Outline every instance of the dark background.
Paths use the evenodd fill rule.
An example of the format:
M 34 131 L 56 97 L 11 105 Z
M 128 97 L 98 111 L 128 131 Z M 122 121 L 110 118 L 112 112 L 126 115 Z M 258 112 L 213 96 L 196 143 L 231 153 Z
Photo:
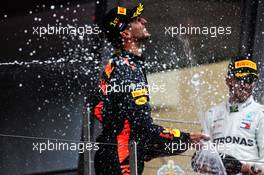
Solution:
M 102 15 L 105 11 L 117 5 L 117 1 L 109 0 L 95 1 L 91 0 L 65 1 L 60 0 L 54 1 L 27 0 L 29 1 L 8 1 L 8 5 L 1 2 L 0 19 L 0 132 L 0 174 L 27 174 L 39 172 L 47 172 L 60 170 L 75 171 L 78 165 L 78 153 L 69 151 L 47 152 L 41 154 L 32 151 L 32 143 L 47 141 L 42 137 L 79 141 L 81 137 L 83 110 L 84 104 L 91 101 L 98 74 L 102 65 L 101 60 L 108 58 L 109 50 L 100 35 L 89 35 L 84 37 L 64 35 L 47 35 L 41 38 L 32 34 L 32 27 L 49 25 L 74 26 L 92 25 L 95 21 L 100 21 Z M 205 0 L 146 0 L 144 16 L 148 21 L 148 26 L 152 35 L 151 42 L 146 43 L 147 48 L 145 54 L 149 66 L 148 73 L 194 66 L 222 61 L 240 53 L 253 52 L 260 65 L 263 65 L 263 25 L 261 21 L 264 9 L 262 2 L 241 0 L 217 0 L 213 1 Z M 204 35 L 186 35 L 173 38 L 165 35 L 164 27 L 173 26 L 180 26 L 178 24 L 205 27 L 217 26 L 232 27 L 232 34 L 219 36 L 215 38 Z M 263 85 L 260 83 L 255 95 L 259 101 L 262 97 Z M 123 4 L 128 7 L 136 6 L 137 1 L 127 1 Z M 1 63 L 14 63 L 16 61 L 22 64 L 1 65 Z M 26 138 L 18 136 L 28 136 L 41 138 Z M 41 62 L 51 60 L 51 64 Z M 56 61 L 63 58 L 63 62 Z M 192 59 L 188 58 L 190 52 Z M 55 9 L 50 9 L 53 4 Z

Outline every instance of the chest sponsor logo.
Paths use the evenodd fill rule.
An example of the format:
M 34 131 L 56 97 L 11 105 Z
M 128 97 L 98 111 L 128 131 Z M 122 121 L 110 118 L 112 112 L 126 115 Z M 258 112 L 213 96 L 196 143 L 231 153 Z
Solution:
M 254 116 L 255 112 L 251 112 L 247 114 L 246 115 L 244 119 L 243 117 L 243 121 L 245 121 L 252 122 L 253 114 Z
M 225 144 L 226 143 L 238 144 L 239 145 L 250 146 L 250 147 L 254 146 L 254 140 L 250 139 L 243 138 L 241 137 L 232 136 L 229 136 L 225 137 L 220 137 L 213 140 L 213 142 L 217 144 L 221 143 Z
M 230 106 L 229 109 L 231 113 L 238 112 L 239 111 L 238 106 Z
M 240 128 L 245 129 L 250 129 L 251 128 L 251 124 L 246 122 L 242 122 L 240 126 Z
M 241 125 L 240 123 L 240 128 L 245 129 L 251 129 L 251 124 L 253 120 L 252 121 L 253 115 L 256 113 L 253 112 L 251 112 L 247 114 L 246 115 L 242 120 Z

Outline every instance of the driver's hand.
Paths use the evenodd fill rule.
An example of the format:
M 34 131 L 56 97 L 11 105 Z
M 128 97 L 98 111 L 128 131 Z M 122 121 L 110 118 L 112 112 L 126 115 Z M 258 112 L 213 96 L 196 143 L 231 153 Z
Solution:
M 262 170 L 256 166 L 254 165 L 247 164 L 243 164 L 241 168 L 241 173 L 244 175 L 260 175 L 262 172 Z
M 207 135 L 201 132 L 191 132 L 190 135 L 190 139 L 192 143 L 198 143 L 202 140 L 210 140 L 210 136 Z

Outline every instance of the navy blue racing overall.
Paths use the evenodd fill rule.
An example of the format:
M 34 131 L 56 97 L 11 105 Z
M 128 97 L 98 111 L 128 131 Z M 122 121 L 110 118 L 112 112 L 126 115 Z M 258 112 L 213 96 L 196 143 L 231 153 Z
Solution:
M 135 55 L 127 51 L 123 50 L 118 54 L 114 54 L 105 66 L 99 82 L 99 92 L 97 100 L 92 110 L 93 116 L 102 122 L 103 130 L 101 134 L 97 139 L 97 142 L 99 142 L 99 149 L 96 153 L 94 162 L 95 164 L 96 175 L 130 175 L 130 170 L 129 157 L 131 153 L 129 151 L 129 144 L 133 139 L 137 144 L 137 160 L 138 174 L 142 174 L 144 167 L 144 161 L 157 157 L 175 155 L 186 151 L 187 148 L 175 150 L 172 152 L 164 147 L 170 143 L 190 143 L 190 135 L 177 129 L 166 129 L 153 123 L 151 116 L 151 108 L 149 102 L 149 90 L 144 67 L 145 67 L 144 58 Z M 101 143 L 109 143 L 107 144 L 100 144 Z

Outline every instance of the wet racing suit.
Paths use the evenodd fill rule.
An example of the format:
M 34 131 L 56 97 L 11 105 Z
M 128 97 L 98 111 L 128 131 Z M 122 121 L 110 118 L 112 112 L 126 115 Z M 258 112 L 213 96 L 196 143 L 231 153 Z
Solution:
M 207 112 L 205 121 L 204 125 L 205 127 L 204 132 L 210 135 L 214 143 L 219 145 L 220 143 L 223 145 L 218 147 L 220 153 L 223 153 L 231 156 L 244 163 L 247 163 L 261 167 L 263 173 L 264 171 L 264 106 L 261 105 L 255 102 L 252 96 L 245 101 L 246 102 L 240 104 L 232 105 L 228 102 L 221 103 L 221 104 L 212 108 Z
M 123 50 L 119 53 L 112 56 L 108 63 L 104 68 L 104 71 L 100 78 L 100 92 L 98 100 L 92 111 L 94 116 L 100 121 L 102 122 L 103 130 L 101 134 L 97 139 L 97 142 L 107 144 L 99 144 L 99 149 L 96 153 L 94 162 L 95 162 L 96 175 L 129 175 L 130 173 L 129 157 L 130 153 L 128 144 L 133 140 L 137 143 L 137 168 L 138 174 L 142 174 L 144 167 L 144 161 L 146 157 L 151 158 L 155 157 L 175 155 L 186 151 L 186 148 L 173 151 L 164 148 L 171 143 L 189 143 L 190 139 L 190 134 L 182 132 L 177 129 L 166 129 L 153 123 L 151 116 L 151 109 L 149 103 L 148 85 L 144 68 L 144 58 Z

